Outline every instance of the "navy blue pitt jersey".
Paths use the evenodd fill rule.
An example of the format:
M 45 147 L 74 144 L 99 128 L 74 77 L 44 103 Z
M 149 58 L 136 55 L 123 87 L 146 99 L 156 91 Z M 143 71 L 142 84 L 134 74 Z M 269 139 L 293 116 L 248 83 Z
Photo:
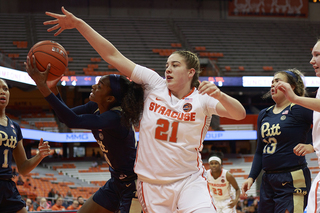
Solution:
M 256 179 L 262 169 L 268 171 L 280 170 L 305 164 L 306 161 L 304 156 L 298 156 L 293 153 L 293 148 L 300 143 L 306 143 L 307 134 L 311 127 L 313 115 L 313 111 L 298 105 L 292 104 L 288 106 L 281 112 L 277 114 L 273 113 L 274 105 L 261 111 L 258 118 L 257 143 L 257 148 L 249 177 Z
M 11 169 L 12 161 L 13 151 L 16 147 L 18 142 L 22 139 L 22 135 L 21 130 L 18 124 L 7 117 L 8 121 L 6 126 L 4 126 L 0 125 L 0 178 L 3 179 L 11 179 L 12 177 L 12 167 Z
M 125 180 L 136 176 L 133 170 L 136 154 L 136 144 L 134 128 L 129 128 L 121 124 L 121 110 L 119 106 L 101 114 L 98 109 L 98 105 L 96 103 L 92 102 L 70 109 L 64 104 L 58 95 L 58 99 L 54 94 L 51 94 L 45 98 L 53 108 L 60 120 L 66 124 L 70 128 L 77 128 L 90 129 L 92 132 L 103 153 L 105 159 L 109 165 L 109 169 L 112 176 L 121 180 Z

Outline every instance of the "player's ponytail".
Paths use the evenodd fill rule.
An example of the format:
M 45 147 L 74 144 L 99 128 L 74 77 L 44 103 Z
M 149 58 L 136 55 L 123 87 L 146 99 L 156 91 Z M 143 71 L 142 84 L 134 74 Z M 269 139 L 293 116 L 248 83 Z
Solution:
M 122 111 L 122 116 L 121 120 L 124 125 L 129 126 L 134 125 L 138 125 L 143 111 L 144 101 L 144 89 L 143 85 L 137 84 L 132 81 L 129 81 L 126 77 L 122 76 L 121 77 L 121 82 L 120 80 L 122 97 L 121 105 Z

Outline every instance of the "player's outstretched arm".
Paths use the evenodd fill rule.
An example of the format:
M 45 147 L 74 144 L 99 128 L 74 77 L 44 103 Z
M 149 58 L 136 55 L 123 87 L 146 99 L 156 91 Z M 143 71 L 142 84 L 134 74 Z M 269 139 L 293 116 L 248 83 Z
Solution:
M 235 199 L 231 200 L 232 201 L 228 204 L 229 208 L 232 208 L 237 205 L 238 201 L 240 197 L 240 190 L 237 182 L 234 177 L 231 173 L 227 172 L 226 177 L 227 180 L 232 186 L 235 190 L 236 191 L 236 195 Z
M 82 19 L 78 18 L 68 11 L 62 7 L 61 9 L 63 14 L 59 14 L 48 12 L 45 14 L 54 18 L 54 20 L 46 21 L 45 20 L 44 25 L 55 25 L 47 30 L 49 32 L 56 30 L 58 31 L 54 35 L 56 36 L 65 31 L 63 30 L 76 28 L 82 35 L 99 54 L 106 62 L 112 65 L 123 74 L 129 77 L 131 77 L 132 72 L 136 64 L 121 54 L 111 43 L 92 28 L 84 21 Z
M 201 82 L 198 89 L 200 94 L 205 94 L 205 93 L 214 98 L 220 101 L 217 105 L 217 112 L 219 116 L 237 120 L 241 120 L 245 118 L 246 114 L 245 110 L 243 106 L 239 101 L 232 97 L 220 91 L 220 89 L 214 84 L 208 81 L 205 81 Z
M 279 90 L 283 92 L 288 100 L 293 103 L 304 107 L 314 111 L 320 112 L 320 99 L 313 98 L 300 96 L 296 95 L 293 91 L 292 88 L 289 83 L 283 82 L 281 81 L 280 83 L 279 81 L 275 87 L 276 92 L 278 90 Z
M 27 159 L 24 147 L 23 146 L 23 141 L 21 140 L 17 143 L 17 147 L 13 150 L 13 156 L 15 160 L 18 170 L 21 175 L 25 175 L 32 171 L 41 161 L 44 158 L 49 155 L 50 151 L 50 147 L 47 141 L 43 143 L 43 139 L 41 137 L 38 147 L 39 152 L 33 157 L 29 159 Z

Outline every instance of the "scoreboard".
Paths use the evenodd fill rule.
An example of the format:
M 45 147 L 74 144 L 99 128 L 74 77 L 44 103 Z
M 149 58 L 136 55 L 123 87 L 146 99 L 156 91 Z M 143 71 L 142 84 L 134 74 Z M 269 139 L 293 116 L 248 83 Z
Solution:
M 231 77 L 220 77 L 216 76 L 214 77 L 199 77 L 199 81 L 209 81 L 215 84 L 219 87 L 271 87 L 271 83 L 274 76 L 253 76 Z M 102 76 L 63 76 L 59 84 L 59 85 L 64 86 L 91 86 L 97 83 Z M 320 87 L 320 77 L 309 77 L 305 77 L 304 79 L 306 87 Z

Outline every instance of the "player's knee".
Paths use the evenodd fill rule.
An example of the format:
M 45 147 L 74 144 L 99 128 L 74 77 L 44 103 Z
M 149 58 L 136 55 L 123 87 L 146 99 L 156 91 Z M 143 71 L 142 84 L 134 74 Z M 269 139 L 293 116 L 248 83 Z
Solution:
M 291 213 L 286 209 L 285 213 Z

